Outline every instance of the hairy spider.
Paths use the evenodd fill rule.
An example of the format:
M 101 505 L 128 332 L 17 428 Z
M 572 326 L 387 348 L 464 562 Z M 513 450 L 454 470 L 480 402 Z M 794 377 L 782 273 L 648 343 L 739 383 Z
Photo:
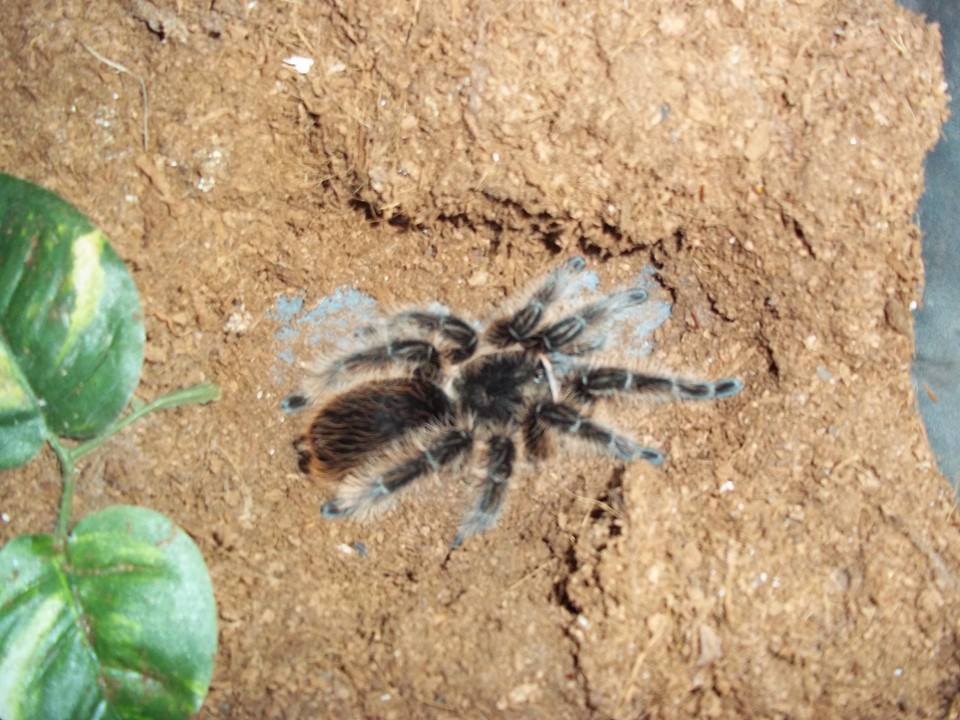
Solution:
M 308 475 L 339 482 L 335 496 L 321 507 L 324 518 L 366 517 L 390 505 L 398 493 L 425 476 L 463 466 L 474 454 L 482 455 L 482 472 L 474 500 L 459 527 L 452 546 L 493 526 L 500 515 L 520 446 L 526 458 L 536 462 L 550 455 L 550 435 L 563 436 L 623 463 L 639 459 L 661 464 L 663 454 L 589 418 L 590 406 L 612 396 L 658 396 L 696 400 L 725 398 L 738 394 L 744 385 L 737 378 L 700 382 L 648 374 L 622 367 L 583 362 L 579 359 L 601 350 L 619 319 L 648 298 L 645 290 L 635 287 L 611 293 L 574 308 L 563 299 L 575 276 L 585 268 L 584 258 L 573 257 L 546 277 L 517 310 L 494 319 L 479 332 L 469 322 L 445 311 L 411 310 L 389 317 L 379 329 L 381 336 L 362 349 L 323 362 L 301 393 L 287 397 L 284 405 L 290 410 L 313 404 L 318 407 L 304 434 L 295 441 L 300 469 Z

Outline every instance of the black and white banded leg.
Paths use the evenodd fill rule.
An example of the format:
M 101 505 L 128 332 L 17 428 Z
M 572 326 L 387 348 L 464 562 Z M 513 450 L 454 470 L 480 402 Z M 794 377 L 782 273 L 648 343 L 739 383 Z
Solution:
M 545 434 L 547 430 L 553 429 L 589 444 L 604 453 L 625 462 L 641 459 L 656 465 L 662 464 L 664 457 L 657 449 L 641 446 L 633 440 L 582 415 L 575 408 L 563 403 L 544 402 L 536 404 L 527 419 L 524 431 L 524 439 L 527 447 L 534 456 L 542 456 L 544 452 Z
M 478 345 L 478 337 L 476 331 L 464 320 L 456 316 L 446 313 L 421 310 L 413 310 L 400 313 L 394 318 L 394 322 L 408 322 L 427 332 L 436 333 L 446 342 L 450 344 L 449 348 L 443 350 L 444 356 L 452 363 L 460 363 L 470 358 L 476 350 Z
M 465 539 L 490 529 L 496 522 L 501 512 L 516 454 L 515 444 L 508 436 L 496 435 L 489 440 L 486 461 L 486 474 L 475 504 L 462 520 L 452 544 L 452 548 L 459 547 Z
M 367 477 L 359 476 L 348 478 L 341 483 L 336 498 L 325 503 L 321 509 L 322 516 L 327 518 L 366 517 L 385 506 L 402 490 L 419 478 L 438 471 L 468 453 L 473 446 L 473 435 L 466 430 L 454 429 L 445 432 L 424 450 L 410 456 L 384 473 Z
M 523 340 L 524 347 L 544 353 L 560 353 L 572 355 L 579 355 L 594 351 L 603 346 L 604 337 L 590 337 L 591 331 L 604 330 L 606 323 L 625 311 L 645 302 L 649 296 L 643 288 L 632 288 L 613 293 L 596 302 L 584 306 L 567 316 L 541 329 Z M 580 345 L 574 345 L 579 339 Z
M 526 304 L 508 318 L 499 319 L 492 324 L 487 332 L 487 338 L 494 346 L 502 348 L 515 343 L 524 344 L 539 326 L 548 307 L 556 301 L 570 282 L 573 276 L 585 269 L 586 263 L 583 257 L 575 256 L 566 261 L 563 265 L 548 275 Z
M 633 394 L 639 395 L 665 396 L 683 400 L 708 400 L 728 398 L 737 395 L 743 388 L 743 382 L 738 378 L 726 378 L 714 381 L 698 381 L 641 373 L 618 367 L 594 367 L 580 365 L 572 368 L 565 379 L 575 397 L 584 402 L 604 397 Z
M 397 366 L 413 368 L 414 375 L 426 380 L 432 380 L 438 376 L 441 368 L 439 351 L 429 342 L 424 340 L 401 338 L 355 351 L 335 359 L 316 375 L 323 386 L 335 385 L 352 371 L 367 370 Z M 288 413 L 299 411 L 309 403 L 309 394 L 301 391 L 285 397 L 281 403 L 281 409 Z

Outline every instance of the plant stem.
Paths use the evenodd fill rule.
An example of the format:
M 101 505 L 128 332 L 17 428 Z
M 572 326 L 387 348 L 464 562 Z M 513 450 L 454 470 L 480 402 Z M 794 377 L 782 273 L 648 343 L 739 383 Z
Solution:
M 60 548 L 66 543 L 67 529 L 71 514 L 76 481 L 76 461 L 97 448 L 113 435 L 154 410 L 173 408 L 187 404 L 204 403 L 217 399 L 219 395 L 219 387 L 208 382 L 189 387 L 173 391 L 133 410 L 127 415 L 111 424 L 98 436 L 71 448 L 63 446 L 57 437 L 51 433 L 46 438 L 57 456 L 60 466 L 63 485 L 60 505 L 55 528 L 55 544 Z
M 56 546 L 63 547 L 66 541 L 67 527 L 71 513 L 76 477 L 74 458 L 70 450 L 62 445 L 55 436 L 49 435 L 47 439 L 58 458 L 61 469 L 63 486 L 59 510 L 56 523 L 54 536 Z
M 209 383 L 202 383 L 190 387 L 173 391 L 150 402 L 136 409 L 114 423 L 98 436 L 75 446 L 70 452 L 74 461 L 97 448 L 113 435 L 142 417 L 156 410 L 173 408 L 188 404 L 205 403 L 217 399 L 219 395 L 219 390 L 217 386 Z

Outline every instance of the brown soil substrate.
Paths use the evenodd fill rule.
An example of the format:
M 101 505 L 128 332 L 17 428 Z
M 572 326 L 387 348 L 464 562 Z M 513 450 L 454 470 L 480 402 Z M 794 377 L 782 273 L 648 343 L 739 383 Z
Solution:
M 77 514 L 120 502 L 150 506 L 172 517 L 196 539 L 209 563 L 219 602 L 221 646 L 203 718 L 329 718 L 956 717 L 959 537 L 952 490 L 937 472 L 916 411 L 908 370 L 912 347 L 911 304 L 921 297 L 920 237 L 911 217 L 922 188 L 922 157 L 936 139 L 946 109 L 938 30 L 887 0 L 731 0 L 702 3 L 317 2 L 7 2 L 0 11 L 0 168 L 56 189 L 100 223 L 133 271 L 145 304 L 148 344 L 142 398 L 207 377 L 223 386 L 219 404 L 154 415 L 112 441 L 83 468 Z M 384 306 L 439 301 L 481 317 L 564 256 L 583 252 L 608 286 L 652 265 L 674 304 L 672 318 L 656 332 L 656 366 L 713 377 L 741 375 L 746 392 L 724 403 L 625 408 L 617 422 L 665 448 L 670 460 L 661 470 L 584 458 L 521 471 L 501 525 L 444 560 L 460 506 L 421 497 L 371 525 L 323 522 L 317 510 L 330 491 L 300 476 L 290 442 L 302 427 L 279 411 L 279 399 L 299 383 L 296 368 L 279 360 L 277 300 L 301 293 L 310 303 L 345 285 L 368 293 Z M 0 477 L 0 539 L 51 528 L 59 489 L 54 458 L 47 452 L 29 467 Z M 305 76 L 283 65 L 292 54 L 316 60 Z M 126 76 L 101 63 L 85 46 L 130 69 Z M 146 109 L 135 75 L 146 81 Z M 348 549 L 362 539 L 367 557 Z

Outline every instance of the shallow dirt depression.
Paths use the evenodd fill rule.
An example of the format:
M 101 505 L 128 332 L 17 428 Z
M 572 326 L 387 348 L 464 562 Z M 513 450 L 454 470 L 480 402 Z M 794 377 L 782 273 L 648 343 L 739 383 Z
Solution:
M 58 190 L 101 224 L 132 268 L 145 303 L 148 341 L 143 398 L 204 377 L 222 384 L 220 403 L 152 416 L 109 444 L 84 469 L 77 514 L 124 501 L 168 513 L 197 540 L 207 559 L 220 603 L 221 647 L 203 718 L 364 718 L 957 717 L 960 538 L 951 489 L 936 471 L 918 418 L 907 370 L 912 348 L 911 304 L 921 299 L 920 236 L 911 218 L 922 187 L 922 158 L 935 141 L 946 110 L 938 30 L 890 2 L 826 0 L 627 3 L 385 2 L 7 2 L 1 11 L 0 167 Z M 618 422 L 670 454 L 662 470 L 584 458 L 519 473 L 501 526 L 443 561 L 461 506 L 423 496 L 369 527 L 322 521 L 317 510 L 330 491 L 299 476 L 290 444 L 301 422 L 281 415 L 278 400 L 298 384 L 297 369 L 281 357 L 277 302 L 301 294 L 309 306 L 338 287 L 353 286 L 385 306 L 436 300 L 480 315 L 573 252 L 585 254 L 607 288 L 652 265 L 674 304 L 672 318 L 655 333 L 654 367 L 709 376 L 742 375 L 748 386 L 740 397 L 720 403 L 623 409 Z M 60 486 L 50 453 L 0 480 L 1 538 L 51 529 Z M 149 97 L 146 146 L 139 84 L 98 61 L 83 44 L 144 78 Z M 316 60 L 306 76 L 282 64 L 292 54 Z M 368 556 L 344 550 L 359 540 Z

